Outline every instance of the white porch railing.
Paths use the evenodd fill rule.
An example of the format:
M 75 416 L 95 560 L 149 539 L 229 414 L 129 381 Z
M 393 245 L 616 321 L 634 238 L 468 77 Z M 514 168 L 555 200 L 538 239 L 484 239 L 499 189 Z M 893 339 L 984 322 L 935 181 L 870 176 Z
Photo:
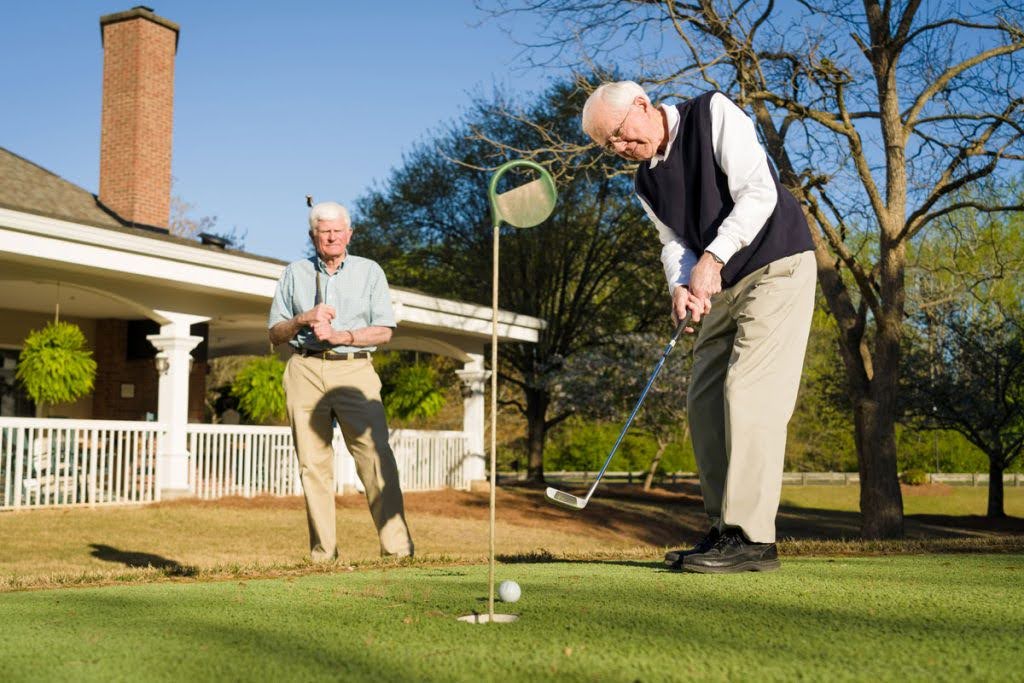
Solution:
M 296 459 L 293 449 L 290 429 L 286 427 L 274 427 L 227 425 L 188 424 L 186 429 L 189 458 L 189 486 L 198 498 L 214 499 L 226 496 L 293 495 L 301 492 Z
M 22 418 L 0 418 L 0 509 L 85 505 L 136 504 L 159 500 L 157 447 L 165 429 L 161 423 L 145 422 Z M 199 498 L 213 499 L 225 496 L 300 495 L 301 485 L 290 429 L 285 427 L 188 424 L 189 486 Z M 390 440 L 398 466 L 403 491 L 469 487 L 463 472 L 468 440 L 462 431 L 391 430 Z M 339 494 L 352 487 L 362 490 L 353 461 L 337 429 L 334 437 L 336 478 Z
M 458 431 L 397 430 L 390 431 L 390 441 L 398 466 L 402 490 L 432 490 L 446 488 L 468 489 L 470 484 L 463 474 L 468 447 L 465 433 Z M 336 433 L 336 444 L 340 441 Z
M 189 485 L 199 498 L 209 499 L 226 496 L 297 495 L 302 493 L 297 458 L 293 448 L 290 427 L 188 424 L 187 429 L 190 457 Z M 391 430 L 390 440 L 399 470 L 400 484 L 403 491 L 469 487 L 462 473 L 467 441 L 464 433 L 455 431 Z M 334 434 L 336 486 L 340 494 L 350 487 L 362 490 L 352 457 L 345 446 L 340 431 L 336 429 Z
M 157 445 L 164 428 L 161 424 L 145 422 L 20 418 L 0 418 L 0 508 L 144 503 L 159 500 L 157 481 Z

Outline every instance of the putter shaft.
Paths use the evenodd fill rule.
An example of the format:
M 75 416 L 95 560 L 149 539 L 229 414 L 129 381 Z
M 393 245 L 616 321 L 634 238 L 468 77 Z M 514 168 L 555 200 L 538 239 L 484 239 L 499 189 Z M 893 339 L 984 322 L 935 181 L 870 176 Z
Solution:
M 583 499 L 571 494 L 549 487 L 546 492 L 547 500 L 560 505 L 577 509 L 582 509 L 586 506 L 611 462 L 655 380 L 679 338 L 690 322 L 691 313 L 688 309 L 683 319 L 679 321 L 675 330 L 659 361 L 649 378 L 640 396 L 596 478 Z

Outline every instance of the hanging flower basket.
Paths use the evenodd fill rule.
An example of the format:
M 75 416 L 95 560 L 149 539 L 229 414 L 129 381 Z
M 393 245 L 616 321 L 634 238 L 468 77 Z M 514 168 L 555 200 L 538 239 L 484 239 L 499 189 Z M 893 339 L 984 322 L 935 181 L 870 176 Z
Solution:
M 33 330 L 25 340 L 18 362 L 16 377 L 21 382 L 30 398 L 39 406 L 74 401 L 93 392 L 97 364 L 92 358 L 92 352 L 87 350 L 85 336 L 76 324 L 65 322 L 50 322 L 42 330 Z

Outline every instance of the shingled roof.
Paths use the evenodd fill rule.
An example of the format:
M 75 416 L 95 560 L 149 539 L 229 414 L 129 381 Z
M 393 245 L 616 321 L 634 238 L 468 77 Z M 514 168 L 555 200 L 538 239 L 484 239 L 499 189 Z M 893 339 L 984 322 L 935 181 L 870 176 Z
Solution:
M 155 228 L 133 226 L 122 222 L 112 213 L 105 210 L 94 194 L 29 161 L 5 148 L 0 147 L 0 207 L 16 211 L 108 229 L 118 232 L 183 244 L 212 251 L 226 252 L 260 261 L 279 263 L 288 263 L 276 258 L 262 256 L 234 249 L 202 244 L 195 240 L 177 236 Z
M 121 222 L 100 207 L 94 194 L 80 187 L 0 146 L 0 206 L 13 210 L 102 227 L 123 227 Z

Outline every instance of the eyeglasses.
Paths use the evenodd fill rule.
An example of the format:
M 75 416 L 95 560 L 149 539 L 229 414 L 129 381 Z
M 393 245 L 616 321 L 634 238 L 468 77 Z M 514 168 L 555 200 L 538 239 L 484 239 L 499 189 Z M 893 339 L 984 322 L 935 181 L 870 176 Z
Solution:
M 602 147 L 605 152 L 612 154 L 616 153 L 616 145 L 623 142 L 622 136 L 622 129 L 634 107 L 632 102 L 626 114 L 618 126 L 606 140 Z

